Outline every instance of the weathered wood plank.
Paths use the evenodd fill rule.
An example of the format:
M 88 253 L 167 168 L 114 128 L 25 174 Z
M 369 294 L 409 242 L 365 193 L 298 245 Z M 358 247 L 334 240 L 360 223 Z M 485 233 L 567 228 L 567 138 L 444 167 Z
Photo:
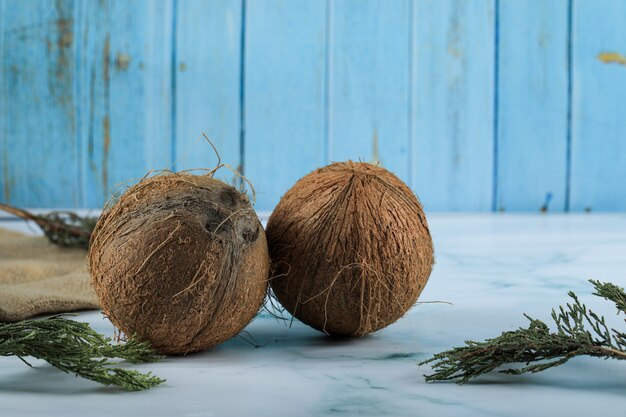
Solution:
M 203 132 L 207 134 L 219 152 L 223 162 L 230 164 L 234 169 L 240 166 L 240 94 L 241 34 L 242 0 L 231 0 L 216 2 L 207 2 L 203 0 L 188 0 L 177 3 L 176 44 L 176 133 L 175 156 L 177 169 L 204 168 L 213 167 L 217 161 L 211 148 L 202 136 Z M 217 176 L 232 179 L 233 174 L 224 171 Z
M 352 160 L 375 161 L 393 172 L 406 182 L 410 180 L 410 117 L 409 110 L 411 95 L 410 81 L 411 39 L 410 28 L 411 20 L 409 0 L 339 0 L 332 2 L 331 12 L 329 77 L 329 156 L 332 161 Z
M 108 1 L 83 3 L 83 24 L 81 28 L 82 52 L 78 66 L 82 68 L 81 97 L 83 152 L 83 205 L 87 207 L 101 207 L 117 184 L 125 183 L 141 177 L 149 170 L 171 168 L 172 77 L 171 72 L 173 14 L 171 1 L 155 2 L 147 0 L 126 1 L 120 0 Z
M 445 210 L 488 211 L 492 207 L 494 150 L 493 134 L 494 108 L 494 0 L 422 0 L 416 2 L 414 9 L 413 112 L 413 186 L 428 211 Z
M 2 167 L 0 174 L 3 190 L 0 200 L 25 207 L 74 207 L 79 205 L 79 165 L 75 85 L 77 76 L 74 61 L 78 39 L 75 33 L 75 9 L 73 1 L 31 1 L 3 0 L 0 5 L 1 33 L 0 61 L 2 77 L 0 81 L 0 118 L 2 122 L 0 134 L 2 150 Z
M 547 2 L 540 0 L 532 0 L 523 2 L 501 1 L 499 11 L 499 63 L 498 80 L 497 181 L 496 208 L 501 211 L 536 211 L 540 210 L 561 211 L 565 210 L 567 166 L 568 106 L 568 0 L 556 0 Z
M 8 143 L 6 139 L 5 124 L 5 105 L 4 100 L 5 92 L 5 70 L 6 64 L 2 64 L 0 64 L 0 156 L 0 201 L 6 202 L 10 202 L 10 188 L 8 188 L 9 180 L 8 169 Z M 4 19 L 6 14 L 4 12 L 6 0 L 0 0 L 0 58 L 4 63 L 5 27 Z
M 573 3 L 572 61 L 573 65 L 571 179 L 571 209 L 575 211 L 586 210 L 601 211 L 626 209 L 626 118 L 624 114 L 624 98 L 626 94 L 626 37 L 623 32 L 626 25 L 626 2 L 609 0 L 578 0 Z
M 245 127 L 244 172 L 257 189 L 257 210 L 271 210 L 282 196 L 295 182 L 298 178 L 326 162 L 325 135 L 325 97 L 326 11 L 325 2 L 315 0 L 278 2 L 266 0 L 247 1 L 246 19 L 245 66 Z

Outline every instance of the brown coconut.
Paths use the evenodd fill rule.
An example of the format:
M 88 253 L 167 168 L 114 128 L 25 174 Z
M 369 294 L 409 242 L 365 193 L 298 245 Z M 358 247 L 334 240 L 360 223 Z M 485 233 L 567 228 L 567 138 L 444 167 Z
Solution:
M 173 173 L 148 178 L 127 190 L 116 203 L 102 214 L 91 237 L 89 259 L 91 279 L 105 314 L 124 333 L 149 341 L 158 352 L 165 354 L 183 354 L 210 348 L 232 337 L 245 327 L 257 313 L 266 295 L 269 258 L 264 231 L 247 197 L 236 189 L 208 175 L 199 176 L 183 173 Z
M 295 317 L 314 328 L 332 335 L 345 336 L 362 336 L 385 327 L 399 319 L 413 306 L 428 280 L 434 262 L 433 245 L 423 208 L 414 193 L 399 179 L 387 170 L 371 164 L 348 161 L 327 166 L 312 172 L 301 179 L 283 196 L 270 218 L 266 230 L 272 263 L 272 276 L 270 285 L 278 301 Z

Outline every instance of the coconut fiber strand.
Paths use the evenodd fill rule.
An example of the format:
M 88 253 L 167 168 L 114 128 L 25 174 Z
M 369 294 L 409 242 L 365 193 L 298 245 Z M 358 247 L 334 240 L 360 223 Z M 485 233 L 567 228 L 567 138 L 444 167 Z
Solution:
M 388 171 L 374 164 L 349 162 L 335 163 L 315 171 L 302 178 L 283 196 L 268 222 L 267 231 L 273 275 L 270 284 L 277 299 L 291 314 L 308 325 L 332 335 L 362 336 L 385 327 L 402 317 L 416 301 L 427 281 L 434 263 L 433 246 L 425 215 L 418 199 L 404 183 Z
M 85 251 L 81 249 L 61 248 L 50 243 L 44 236 L 28 236 L 0 228 L 0 321 L 18 321 L 40 314 L 65 312 L 83 309 L 99 309 L 98 300 L 90 284 Z
M 90 248 L 90 270 L 93 283 L 105 313 L 116 326 L 125 333 L 149 341 L 156 350 L 164 354 L 183 354 L 210 348 L 235 335 L 245 327 L 257 313 L 266 295 L 269 267 L 269 257 L 264 231 L 247 197 L 236 189 L 208 175 L 199 176 L 181 173 L 169 173 L 148 178 L 127 190 L 116 203 L 102 214 L 91 237 Z

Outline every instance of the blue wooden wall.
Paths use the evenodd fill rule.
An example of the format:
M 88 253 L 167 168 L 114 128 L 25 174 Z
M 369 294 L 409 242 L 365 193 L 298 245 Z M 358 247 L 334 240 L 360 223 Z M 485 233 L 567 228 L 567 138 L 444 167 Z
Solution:
M 142 176 L 149 169 L 212 167 L 217 161 L 200 134 L 205 131 L 219 149 L 223 160 L 244 173 L 256 186 L 258 210 L 271 210 L 283 193 L 302 175 L 328 162 L 348 159 L 377 161 L 400 176 L 418 193 L 428 211 L 583 211 L 626 210 L 626 4 L 626 0 L 369 0 L 0 0 L 0 200 L 24 207 L 101 207 L 114 187 Z M 233 176 L 224 170 L 222 178 L 233 182 Z

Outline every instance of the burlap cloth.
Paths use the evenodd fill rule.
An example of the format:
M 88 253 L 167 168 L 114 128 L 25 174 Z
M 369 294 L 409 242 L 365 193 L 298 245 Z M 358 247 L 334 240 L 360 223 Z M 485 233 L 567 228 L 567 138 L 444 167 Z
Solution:
M 43 236 L 30 236 L 0 228 L 0 321 L 15 321 L 46 313 L 57 313 L 85 309 L 99 309 L 97 298 L 92 288 L 87 270 L 87 253 L 84 249 L 62 248 L 52 244 Z

